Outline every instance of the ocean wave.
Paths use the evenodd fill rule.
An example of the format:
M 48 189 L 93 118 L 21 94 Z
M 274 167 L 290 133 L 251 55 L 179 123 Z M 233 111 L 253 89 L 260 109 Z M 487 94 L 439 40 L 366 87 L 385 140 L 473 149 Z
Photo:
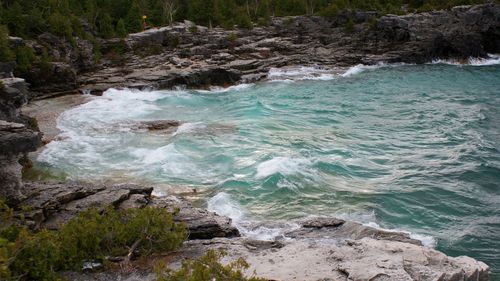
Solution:
M 434 60 L 430 63 L 432 64 L 444 64 L 456 66 L 485 66 L 496 65 L 500 64 L 500 55 L 494 54 L 488 54 L 488 58 L 476 58 L 472 57 L 464 61 L 464 60 L 439 59 Z
M 254 239 L 271 241 L 280 238 L 286 238 L 284 233 L 299 228 L 298 223 L 289 222 L 279 225 L 269 225 L 249 219 L 245 214 L 242 207 L 232 199 L 230 195 L 224 192 L 221 192 L 208 200 L 207 205 L 208 210 L 227 217 L 231 218 L 233 223 L 243 236 Z
M 239 84 L 227 87 L 213 86 L 209 87 L 209 90 L 196 90 L 196 92 L 201 93 L 223 93 L 228 92 L 239 91 L 247 89 L 255 85 L 254 83 L 241 83 L 243 84 Z
M 208 200 L 207 205 L 207 209 L 220 215 L 231 218 L 233 223 L 238 229 L 243 236 L 260 240 L 275 240 L 279 238 L 287 239 L 286 233 L 293 231 L 300 228 L 299 222 L 289 221 L 283 223 L 275 222 L 268 224 L 250 219 L 246 216 L 242 207 L 235 201 L 231 197 L 228 193 L 220 192 Z M 398 229 L 392 229 L 382 228 L 379 224 L 375 222 L 375 216 L 374 212 L 342 213 L 335 216 L 345 220 L 354 221 L 370 227 L 389 232 L 399 232 L 408 234 L 413 239 L 421 241 L 424 246 L 431 247 L 435 247 L 437 243 L 432 236 L 420 234 Z M 310 218 L 316 217 L 312 215 Z
M 350 77 L 359 74 L 368 70 L 374 70 L 384 68 L 400 67 L 403 66 L 413 65 L 414 64 L 400 63 L 391 63 L 379 62 L 379 63 L 371 65 L 359 64 L 351 67 L 347 69 L 344 73 L 340 74 L 341 77 Z
M 404 230 L 398 229 L 390 229 L 381 227 L 378 223 L 374 222 L 368 222 L 366 223 L 361 223 L 366 226 L 367 226 L 381 230 L 388 232 L 395 232 L 404 233 L 408 234 L 410 238 L 420 241 L 424 246 L 433 248 L 436 247 L 437 243 L 436 239 L 433 237 L 428 235 L 424 235 Z
M 299 67 L 274 68 L 270 69 L 267 76 L 268 80 L 276 82 L 290 82 L 302 80 L 330 80 L 334 79 L 336 75 L 332 70 L 315 67 L 297 66 Z
M 179 126 L 174 134 L 173 133 L 174 136 L 180 134 L 191 133 L 196 131 L 200 129 L 203 129 L 207 127 L 204 123 L 200 122 L 195 122 L 191 123 L 187 122 L 189 123 L 184 123 Z
M 312 165 L 311 160 L 300 158 L 279 157 L 275 157 L 271 159 L 261 163 L 257 167 L 256 178 L 261 179 L 277 173 L 284 175 L 291 175 L 295 174 L 306 173 L 308 168 Z

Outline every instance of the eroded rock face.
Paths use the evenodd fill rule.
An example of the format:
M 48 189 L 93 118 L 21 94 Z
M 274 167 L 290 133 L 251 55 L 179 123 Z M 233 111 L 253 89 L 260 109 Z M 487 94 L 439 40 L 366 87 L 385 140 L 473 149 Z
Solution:
M 211 85 L 225 86 L 237 82 L 253 82 L 267 78 L 268 69 L 294 65 L 332 67 L 344 67 L 359 64 L 375 64 L 379 62 L 425 63 L 437 58 L 465 59 L 469 57 L 483 57 L 490 53 L 500 53 L 500 4 L 491 4 L 457 7 L 451 10 L 400 16 L 388 15 L 377 19 L 378 14 L 371 12 L 342 13 L 336 17 L 327 18 L 314 16 L 304 17 L 273 18 L 269 27 L 256 27 L 251 30 L 225 30 L 218 28 L 208 29 L 199 27 L 196 34 L 189 31 L 190 24 L 182 23 L 129 35 L 124 41 L 127 51 L 120 59 L 119 64 L 104 60 L 101 69 L 83 74 L 78 78 L 82 89 L 97 92 L 101 92 L 111 87 L 132 87 L 136 88 L 153 87 L 164 89 L 182 85 L 192 88 L 201 88 Z M 121 41 L 113 39 L 103 42 L 104 52 Z M 345 25 L 352 17 L 354 24 L 353 30 L 346 30 Z M 143 53 L 140 57 L 134 53 Z
M 23 193 L 23 185 L 21 180 L 22 172 L 22 167 L 18 161 L 28 152 L 35 151 L 40 144 L 42 134 L 37 131 L 33 130 L 26 125 L 37 127 L 29 123 L 30 119 L 24 116 L 19 113 L 19 108 L 27 102 L 27 86 L 23 79 L 15 78 L 0 79 L 2 87 L 0 89 L 0 198 L 6 199 L 8 204 L 15 204 L 24 198 Z
M 167 209 L 175 214 L 174 220 L 186 223 L 189 230 L 189 239 L 210 239 L 216 237 L 232 237 L 239 236 L 239 232 L 231 223 L 231 219 L 194 207 L 188 202 L 171 196 L 159 198 L 151 197 L 152 188 L 129 184 L 115 185 L 99 185 L 76 183 L 48 183 L 28 182 L 25 187 L 29 192 L 25 200 L 20 204 L 30 206 L 33 211 L 26 217 L 32 228 L 37 229 L 43 226 L 52 229 L 56 229 L 62 224 L 68 221 L 79 213 L 90 208 L 104 209 L 110 206 L 123 209 L 136 208 L 142 208 L 146 206 L 153 206 Z

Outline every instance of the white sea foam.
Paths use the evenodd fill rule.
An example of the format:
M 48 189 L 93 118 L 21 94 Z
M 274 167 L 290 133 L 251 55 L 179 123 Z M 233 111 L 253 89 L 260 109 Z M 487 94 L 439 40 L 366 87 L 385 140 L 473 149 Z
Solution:
M 179 126 L 174 134 L 173 133 L 174 136 L 180 134 L 191 133 L 197 131 L 197 130 L 206 128 L 206 125 L 201 122 L 197 122 L 191 123 L 187 122 L 189 123 L 184 123 Z
M 381 227 L 377 222 L 377 219 L 374 211 L 368 212 L 363 212 L 355 211 L 353 212 L 346 212 L 333 214 L 334 217 L 340 218 L 348 221 L 352 221 L 357 222 L 370 227 L 385 231 L 392 232 L 399 232 L 406 233 L 411 237 L 409 238 L 415 239 L 421 241 L 424 246 L 431 247 L 435 247 L 437 243 L 435 239 L 432 236 L 419 234 L 417 233 L 413 233 L 409 231 L 397 229 L 390 229 Z
M 208 204 L 207 209 L 220 215 L 226 216 L 232 219 L 234 223 L 238 223 L 242 220 L 243 216 L 243 212 L 238 204 L 231 199 L 230 195 L 224 192 L 221 192 L 216 195 L 208 200 Z
M 444 64 L 458 66 L 462 66 L 466 65 L 473 66 L 483 66 L 496 65 L 500 64 L 500 55 L 494 54 L 488 54 L 488 58 L 470 58 L 465 61 L 451 60 L 443 59 L 439 59 L 433 60 L 431 64 Z
M 366 222 L 368 223 L 363 223 L 363 225 L 389 232 L 399 232 L 409 234 L 410 238 L 421 241 L 424 246 L 431 247 L 435 247 L 437 244 L 436 240 L 431 236 L 414 233 L 413 233 L 409 231 L 397 229 L 389 229 L 381 227 L 378 223 L 372 222 Z
M 378 63 L 373 65 L 369 65 L 359 64 L 351 67 L 346 71 L 342 74 L 339 76 L 346 77 L 350 77 L 361 73 L 368 70 L 373 70 L 388 67 L 398 67 L 408 65 L 410 64 L 402 63 L 393 63 L 389 64 L 389 63 L 380 62 Z
M 208 204 L 207 209 L 218 214 L 231 218 L 234 224 L 242 234 L 243 236 L 261 240 L 274 240 L 278 238 L 286 238 L 285 233 L 298 229 L 300 226 L 297 222 L 276 223 L 269 225 L 249 219 L 240 205 L 232 199 L 230 195 L 224 192 L 221 192 L 208 200 Z M 407 233 L 413 239 L 421 241 L 424 246 L 431 247 L 436 247 L 436 240 L 431 236 L 414 233 L 408 231 L 397 229 L 390 229 L 382 228 L 379 224 L 375 222 L 375 216 L 374 212 L 362 213 L 356 212 L 354 213 L 348 213 L 338 214 L 334 216 L 347 220 L 355 221 L 367 226 L 390 232 L 400 232 Z
M 242 83 L 244 84 L 240 84 L 228 87 L 218 87 L 216 86 L 210 87 L 210 92 L 220 93 L 224 92 L 235 91 L 239 91 L 247 89 L 255 85 L 252 83 Z
M 260 240 L 274 240 L 278 238 L 285 238 L 285 232 L 299 228 L 298 223 L 288 222 L 282 225 L 268 225 L 254 221 L 246 217 L 242 207 L 232 199 L 230 195 L 224 192 L 221 192 L 208 200 L 208 204 L 207 209 L 220 215 L 226 216 L 232 219 L 233 224 L 235 225 L 243 236 Z
M 307 67 L 304 66 L 300 67 L 274 68 L 270 68 L 267 79 L 271 81 L 287 82 L 291 82 L 299 80 L 330 80 L 335 78 L 335 75 L 332 70 L 324 69 L 316 67 Z
M 256 178 L 263 178 L 267 177 L 276 173 L 280 173 L 283 175 L 291 175 L 306 172 L 307 168 L 313 163 L 310 160 L 302 158 L 276 157 L 275 157 L 267 161 L 260 163 L 257 168 Z

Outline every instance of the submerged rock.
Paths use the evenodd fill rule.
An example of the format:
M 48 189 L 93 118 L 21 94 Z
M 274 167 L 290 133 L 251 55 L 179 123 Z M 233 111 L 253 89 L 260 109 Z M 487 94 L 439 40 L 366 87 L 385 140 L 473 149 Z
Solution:
M 324 238 L 349 239 L 361 239 L 366 237 L 383 240 L 403 242 L 418 245 L 422 245 L 421 241 L 411 238 L 409 233 L 404 232 L 384 230 L 368 226 L 363 225 L 359 223 L 351 221 L 346 221 L 334 218 L 319 218 L 310 220 L 303 223 L 303 227 L 285 234 L 287 237 L 296 238 L 307 238 L 320 239 Z
M 144 129 L 150 131 L 161 131 L 176 128 L 181 125 L 181 122 L 176 120 L 154 120 L 152 121 L 142 121 L 137 124 L 137 129 Z

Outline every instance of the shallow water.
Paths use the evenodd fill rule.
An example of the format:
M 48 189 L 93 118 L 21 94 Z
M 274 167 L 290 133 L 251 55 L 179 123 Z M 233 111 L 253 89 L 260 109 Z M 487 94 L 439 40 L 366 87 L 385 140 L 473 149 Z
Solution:
M 416 237 L 450 255 L 468 255 L 489 263 L 497 273 L 500 268 L 500 65 L 464 66 L 439 63 L 419 66 L 406 65 L 366 67 L 358 66 L 345 71 L 333 72 L 303 68 L 286 71 L 272 70 L 270 76 L 271 82 L 205 91 L 151 91 L 109 90 L 101 97 L 94 97 L 90 102 L 65 112 L 58 120 L 58 127 L 64 132 L 61 140 L 50 143 L 38 158 L 38 164 L 77 179 L 92 180 L 116 178 L 159 184 L 186 185 L 210 189 L 209 208 L 232 217 L 246 235 L 268 239 L 280 235 L 286 230 L 297 226 L 289 221 L 310 216 L 339 216 L 386 228 L 410 231 Z M 156 133 L 134 129 L 134 120 L 176 119 L 186 123 L 170 132 Z

